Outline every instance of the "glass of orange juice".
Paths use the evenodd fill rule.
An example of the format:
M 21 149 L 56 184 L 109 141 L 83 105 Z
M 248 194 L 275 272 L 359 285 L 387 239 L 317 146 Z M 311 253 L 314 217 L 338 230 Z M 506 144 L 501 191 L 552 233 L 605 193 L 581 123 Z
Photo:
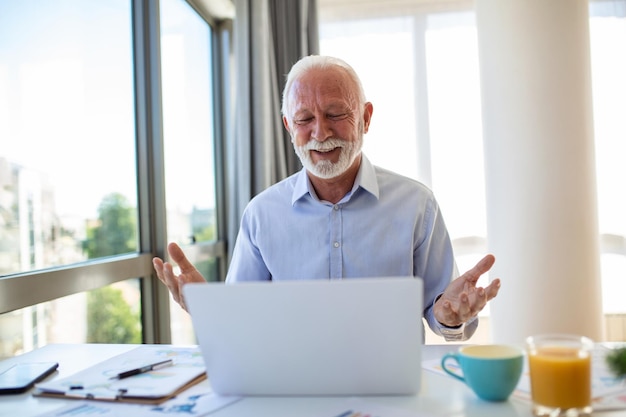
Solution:
M 533 404 L 533 413 L 537 416 L 569 416 L 590 416 L 592 411 L 591 402 L 591 360 L 593 348 L 593 340 L 583 336 L 559 334 L 547 334 L 528 337 L 526 341 L 530 374 L 531 395 Z

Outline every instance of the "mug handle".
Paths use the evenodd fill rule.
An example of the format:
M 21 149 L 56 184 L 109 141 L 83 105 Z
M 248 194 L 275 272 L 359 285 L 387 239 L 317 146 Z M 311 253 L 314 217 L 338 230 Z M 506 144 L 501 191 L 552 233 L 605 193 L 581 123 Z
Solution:
M 455 373 L 446 367 L 446 361 L 449 359 L 455 361 L 460 368 L 460 364 L 458 358 L 457 353 L 446 353 L 442 358 L 441 362 L 441 366 L 444 371 L 451 376 L 465 383 L 465 378 Z

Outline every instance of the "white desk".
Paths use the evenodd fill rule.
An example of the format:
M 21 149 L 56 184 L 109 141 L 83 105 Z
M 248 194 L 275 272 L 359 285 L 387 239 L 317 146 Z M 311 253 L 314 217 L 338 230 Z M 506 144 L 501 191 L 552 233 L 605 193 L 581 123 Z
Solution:
M 396 407 L 416 411 L 420 416 L 477 417 L 492 417 L 532 416 L 530 406 L 527 402 L 513 398 L 504 403 L 490 403 L 478 399 L 473 392 L 462 383 L 450 377 L 441 375 L 428 371 L 422 371 L 422 386 L 418 396 L 378 397 L 367 397 L 367 401 L 387 407 Z M 328 414 L 328 408 L 347 400 L 335 397 L 248 397 L 215 412 L 210 417 L 309 417 L 318 413 L 322 417 Z M 116 355 L 134 349 L 137 345 L 75 344 L 58 344 L 45 347 L 8 360 L 0 366 L 2 371 L 14 362 L 23 361 L 56 361 L 60 364 L 58 373 L 49 378 L 59 378 L 68 376 L 80 370 Z M 0 417 L 30 417 L 60 408 L 73 400 L 65 400 L 33 397 L 30 392 L 18 395 L 0 396 Z M 450 345 L 425 345 L 423 359 L 439 358 L 447 351 L 455 350 L 458 346 Z M 626 412 L 602 412 L 602 416 L 611 417 L 624 416 Z

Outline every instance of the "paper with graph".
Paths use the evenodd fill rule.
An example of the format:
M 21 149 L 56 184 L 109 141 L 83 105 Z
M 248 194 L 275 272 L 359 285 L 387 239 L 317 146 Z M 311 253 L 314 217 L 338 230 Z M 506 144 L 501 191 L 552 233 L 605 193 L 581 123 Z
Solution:
M 158 403 L 172 397 L 187 388 L 206 378 L 205 367 L 200 350 L 196 347 L 174 347 L 167 345 L 145 345 L 109 359 L 68 377 L 37 384 L 34 395 L 51 397 L 70 398 L 147 403 Z M 121 379 L 115 378 L 119 373 L 172 359 L 173 365 Z

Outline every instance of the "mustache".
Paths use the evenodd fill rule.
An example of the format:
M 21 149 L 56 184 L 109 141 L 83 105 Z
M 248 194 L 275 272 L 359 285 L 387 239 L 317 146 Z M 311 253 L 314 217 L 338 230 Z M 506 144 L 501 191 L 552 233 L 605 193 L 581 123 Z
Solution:
M 337 138 L 329 138 L 323 142 L 319 142 L 315 140 L 311 140 L 307 142 L 307 143 L 300 147 L 303 150 L 308 151 L 312 150 L 319 151 L 330 151 L 336 148 L 345 148 L 346 144 L 345 140 Z

